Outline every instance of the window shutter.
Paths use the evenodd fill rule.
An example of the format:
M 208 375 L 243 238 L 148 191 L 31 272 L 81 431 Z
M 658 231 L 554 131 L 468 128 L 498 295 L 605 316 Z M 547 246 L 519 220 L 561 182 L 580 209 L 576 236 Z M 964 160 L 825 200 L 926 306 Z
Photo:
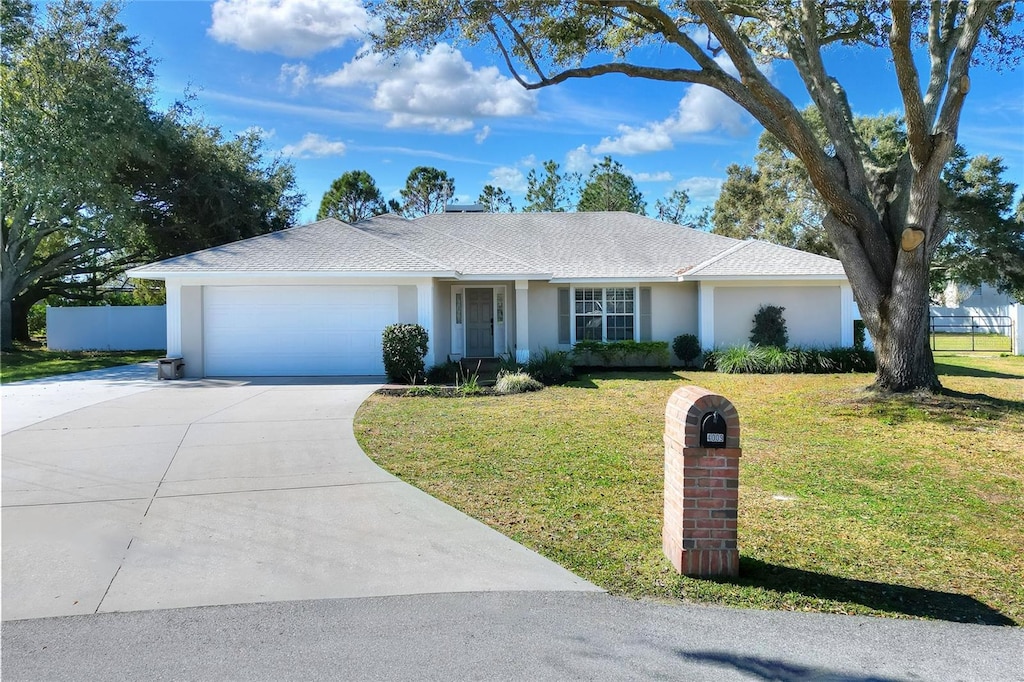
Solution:
M 651 301 L 652 291 L 650 287 L 640 287 L 639 292 L 639 341 L 648 341 L 652 340 L 652 320 L 651 309 L 652 305 Z
M 570 288 L 558 288 L 558 344 L 567 345 L 571 343 L 570 336 L 571 315 L 570 312 Z

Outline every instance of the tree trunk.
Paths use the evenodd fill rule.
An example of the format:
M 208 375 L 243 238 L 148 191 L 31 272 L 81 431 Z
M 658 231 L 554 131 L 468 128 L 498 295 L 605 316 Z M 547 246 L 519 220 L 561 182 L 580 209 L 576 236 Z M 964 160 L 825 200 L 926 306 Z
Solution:
M 874 342 L 877 365 L 876 378 L 872 388 L 879 391 L 901 393 L 922 390 L 937 392 L 942 388 L 935 371 L 934 358 L 929 344 L 930 322 L 930 309 L 927 270 L 921 262 L 920 254 L 913 255 L 902 253 L 894 276 L 892 290 L 879 308 L 875 325 L 865 320 Z
M 13 350 L 13 340 L 12 325 L 13 319 L 11 301 L 6 299 L 0 302 L 0 349 L 7 351 Z
M 11 331 L 13 340 L 21 341 L 26 343 L 31 341 L 29 330 L 28 317 L 31 306 L 25 305 L 17 300 L 11 303 Z

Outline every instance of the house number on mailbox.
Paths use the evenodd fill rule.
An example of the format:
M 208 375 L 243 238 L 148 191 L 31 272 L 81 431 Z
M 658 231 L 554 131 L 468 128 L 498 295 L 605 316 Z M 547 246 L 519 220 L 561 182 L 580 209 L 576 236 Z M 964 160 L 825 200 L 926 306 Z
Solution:
M 726 432 L 727 430 L 725 418 L 717 411 L 713 411 L 704 415 L 700 423 L 700 447 L 705 448 L 722 448 L 726 447 Z

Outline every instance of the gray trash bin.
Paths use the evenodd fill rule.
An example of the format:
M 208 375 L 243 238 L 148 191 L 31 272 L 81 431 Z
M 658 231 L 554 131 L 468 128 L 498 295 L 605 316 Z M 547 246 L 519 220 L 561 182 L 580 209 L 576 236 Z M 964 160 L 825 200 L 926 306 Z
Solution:
M 182 357 L 165 357 L 158 359 L 158 373 L 157 378 L 162 380 L 169 379 L 179 379 L 183 377 L 183 372 L 184 362 Z

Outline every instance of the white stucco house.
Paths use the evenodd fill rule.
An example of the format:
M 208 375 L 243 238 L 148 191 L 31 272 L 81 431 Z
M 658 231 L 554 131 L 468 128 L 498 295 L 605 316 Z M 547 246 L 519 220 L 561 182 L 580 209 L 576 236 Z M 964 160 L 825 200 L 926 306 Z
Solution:
M 410 220 L 390 214 L 350 224 L 328 219 L 139 267 L 129 273 L 132 277 L 165 280 L 167 292 L 167 353 L 184 358 L 186 376 L 382 375 L 381 331 L 395 321 L 418 323 L 429 332 L 428 366 L 448 358 L 493 357 L 511 352 L 522 361 L 543 348 L 570 349 L 579 339 L 672 341 L 679 334 L 696 333 L 704 348 L 747 342 L 755 312 L 762 303 L 784 306 L 791 343 L 809 346 L 852 345 L 855 308 L 850 287 L 839 261 L 767 243 L 736 240 L 623 212 L 490 214 L 445 212 Z

